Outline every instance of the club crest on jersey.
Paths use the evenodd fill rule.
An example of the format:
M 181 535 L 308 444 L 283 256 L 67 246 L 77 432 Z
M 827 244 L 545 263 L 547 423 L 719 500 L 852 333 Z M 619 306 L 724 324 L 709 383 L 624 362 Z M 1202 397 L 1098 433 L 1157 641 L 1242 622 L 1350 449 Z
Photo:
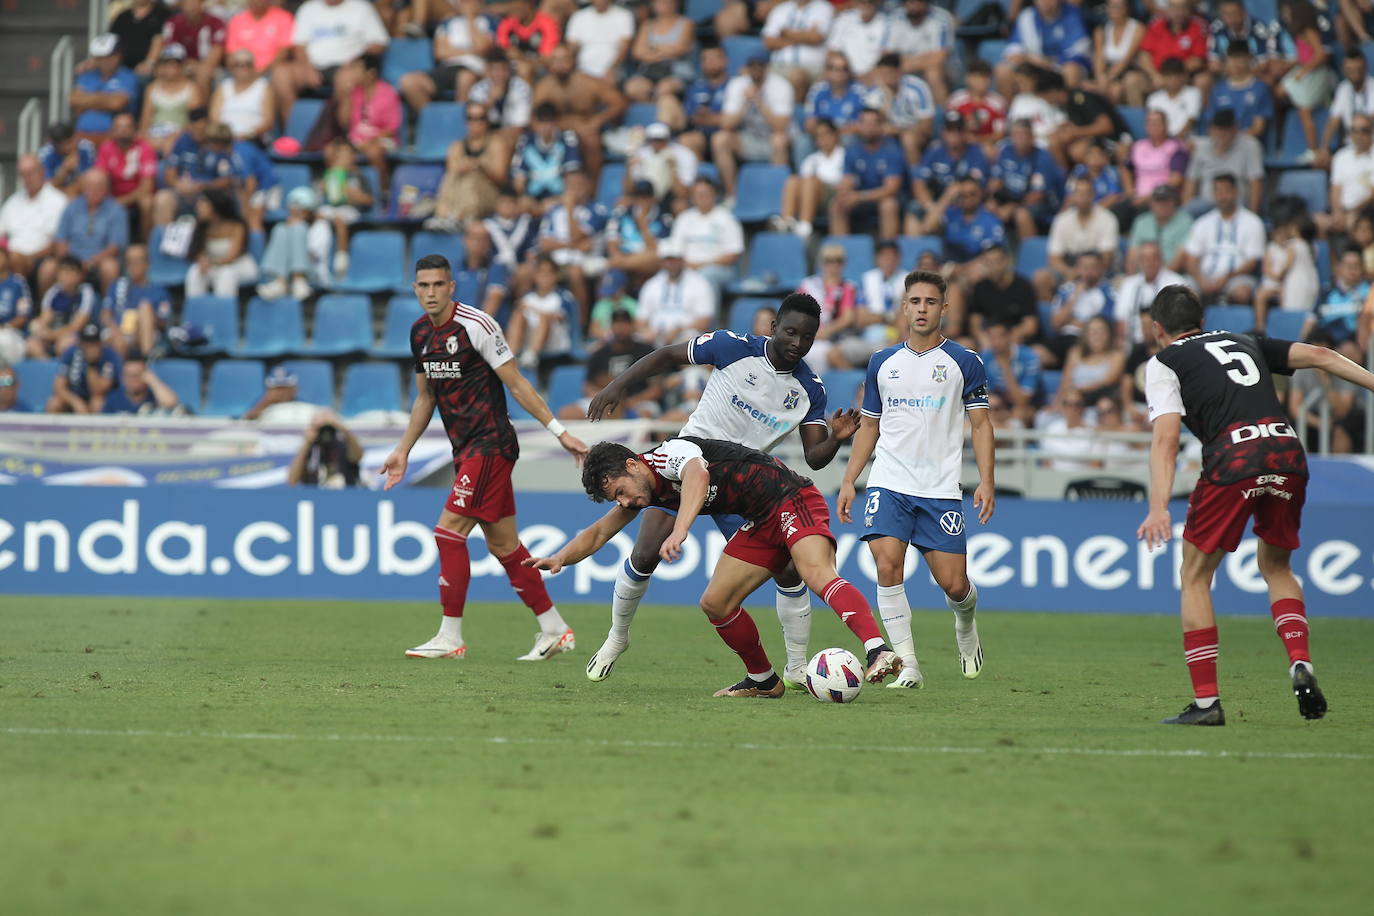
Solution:
M 456 336 L 452 336 L 446 339 L 445 344 L 446 351 L 451 355 L 457 353 L 459 346 L 459 342 Z
M 932 377 L 936 383 L 944 383 L 947 379 L 947 367 L 943 364 L 935 366 Z
M 794 409 L 798 406 L 801 393 L 801 391 L 796 389 L 789 389 L 783 400 L 783 409 L 788 410 Z

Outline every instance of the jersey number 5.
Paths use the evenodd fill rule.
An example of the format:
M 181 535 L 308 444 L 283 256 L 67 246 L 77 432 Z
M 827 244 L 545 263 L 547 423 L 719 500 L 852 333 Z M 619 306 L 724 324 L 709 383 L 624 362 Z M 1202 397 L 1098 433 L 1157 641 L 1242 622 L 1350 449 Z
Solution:
M 1215 341 L 1204 344 L 1207 352 L 1223 365 L 1234 363 L 1238 364 L 1238 368 L 1229 369 L 1226 374 L 1233 382 L 1246 387 L 1255 385 L 1262 377 L 1250 355 L 1244 352 L 1232 352 L 1227 348 L 1239 345 L 1234 341 Z

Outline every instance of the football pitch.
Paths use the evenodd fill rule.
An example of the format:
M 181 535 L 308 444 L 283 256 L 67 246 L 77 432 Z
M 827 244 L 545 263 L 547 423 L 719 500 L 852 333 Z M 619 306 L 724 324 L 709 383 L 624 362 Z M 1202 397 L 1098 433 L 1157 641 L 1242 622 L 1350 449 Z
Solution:
M 644 606 L 636 622 L 635 642 L 606 683 L 588 683 L 582 669 L 608 625 L 604 604 L 561 608 L 580 637 L 576 652 L 542 663 L 517 663 L 537 628 L 519 604 L 475 604 L 465 621 L 466 661 L 407 661 L 401 651 L 432 636 L 438 609 L 416 604 L 0 597 L 0 912 L 18 914 L 694 913 L 1093 914 L 1364 912 L 1374 892 L 1374 682 L 1374 622 L 1313 618 L 1313 653 L 1332 711 L 1320 723 L 1301 720 L 1285 679 L 1286 658 L 1267 618 L 1222 619 L 1220 672 L 1229 724 L 1223 729 L 1161 727 L 1189 698 L 1175 617 L 979 613 L 987 665 L 978 681 L 959 677 L 948 611 L 917 612 L 915 627 L 928 686 L 919 692 L 868 688 L 853 706 L 830 706 L 795 692 L 778 701 L 712 699 L 711 692 L 738 679 L 741 667 L 693 608 Z M 854 645 L 831 613 L 817 603 L 812 648 Z M 782 648 L 772 608 L 751 609 L 776 661 Z

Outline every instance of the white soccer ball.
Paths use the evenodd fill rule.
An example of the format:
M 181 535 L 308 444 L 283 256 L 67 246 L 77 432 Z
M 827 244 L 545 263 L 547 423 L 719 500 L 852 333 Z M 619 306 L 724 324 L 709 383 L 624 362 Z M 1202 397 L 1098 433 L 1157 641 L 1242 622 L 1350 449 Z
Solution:
M 850 703 L 859 696 L 863 683 L 863 665 L 853 653 L 843 648 L 827 648 L 817 653 L 808 663 L 806 675 L 806 688 L 819 701 L 829 703 Z

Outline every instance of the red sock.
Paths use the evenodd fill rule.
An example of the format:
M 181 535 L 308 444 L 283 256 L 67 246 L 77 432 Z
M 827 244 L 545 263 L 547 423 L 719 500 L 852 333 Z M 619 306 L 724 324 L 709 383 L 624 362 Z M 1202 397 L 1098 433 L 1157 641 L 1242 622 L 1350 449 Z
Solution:
M 514 590 L 537 617 L 553 607 L 553 602 L 548 593 L 541 572 L 535 568 L 522 566 L 522 561 L 531 557 L 525 545 L 520 544 L 516 550 L 504 557 L 497 558 L 504 568 Z
M 718 634 L 728 647 L 739 654 L 750 674 L 764 674 L 772 671 L 772 666 L 762 645 L 756 625 L 750 615 L 741 606 L 721 621 L 713 622 Z
M 1304 603 L 1301 599 L 1282 599 L 1272 604 L 1271 611 L 1277 633 L 1283 642 L 1291 664 L 1301 661 L 1310 663 L 1310 658 L 1308 642 L 1309 632 Z
M 1219 697 L 1217 682 L 1217 654 L 1218 640 L 1217 627 L 1212 627 L 1184 632 L 1185 657 L 1193 685 L 1195 698 Z
M 846 626 L 864 643 L 876 638 L 882 638 L 870 606 L 860 591 L 844 579 L 837 577 L 825 586 L 821 593 L 822 600 L 834 610 Z
M 434 532 L 440 560 L 439 591 L 444 616 L 462 618 L 470 579 L 470 560 L 466 537 L 436 526 Z

